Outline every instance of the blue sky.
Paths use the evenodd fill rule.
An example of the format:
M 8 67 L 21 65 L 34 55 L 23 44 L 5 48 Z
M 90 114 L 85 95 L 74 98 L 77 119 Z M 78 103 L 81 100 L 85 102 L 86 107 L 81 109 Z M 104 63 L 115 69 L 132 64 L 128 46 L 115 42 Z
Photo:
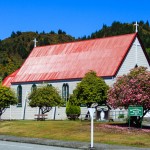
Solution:
M 110 25 L 113 21 L 117 21 L 129 23 L 142 20 L 146 23 L 147 19 L 150 23 L 150 0 L 0 0 L 0 40 L 4 39 L 10 36 L 13 31 L 20 31 L 24 32 L 29 31 L 34 31 L 43 32 L 41 31 L 49 32 L 52 30 L 56 32 L 60 29 L 75 37 L 80 37 L 85 35 L 89 35 L 97 30 L 101 29 L 103 24 Z

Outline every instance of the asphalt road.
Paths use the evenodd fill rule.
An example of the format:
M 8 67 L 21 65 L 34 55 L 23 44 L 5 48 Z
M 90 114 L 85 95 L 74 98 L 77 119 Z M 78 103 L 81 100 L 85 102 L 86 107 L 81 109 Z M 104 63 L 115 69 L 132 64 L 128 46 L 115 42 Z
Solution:
M 90 143 L 88 142 L 67 141 L 53 140 L 45 139 L 33 138 L 19 137 L 4 135 L 0 135 L 0 150 L 36 150 L 75 150 L 80 149 L 85 150 L 89 150 Z M 113 145 L 98 143 L 94 143 L 94 146 L 95 150 L 150 150 L 150 148 L 140 148 L 128 146 L 123 146 Z M 31 144 L 26 144 L 26 143 L 30 143 Z
M 68 148 L 56 147 L 43 145 L 31 144 L 24 143 L 12 142 L 4 141 L 0 141 L 0 150 L 74 150 L 76 149 Z

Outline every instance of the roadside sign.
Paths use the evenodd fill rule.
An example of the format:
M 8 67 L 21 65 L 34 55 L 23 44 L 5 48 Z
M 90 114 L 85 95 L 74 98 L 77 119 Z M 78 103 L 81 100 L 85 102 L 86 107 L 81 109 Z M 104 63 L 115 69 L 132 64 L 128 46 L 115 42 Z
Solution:
M 143 107 L 129 106 L 128 109 L 129 123 L 129 128 L 130 126 L 130 117 L 133 116 L 138 116 L 142 117 L 143 115 Z M 141 121 L 141 129 L 142 127 L 142 119 Z
M 130 106 L 128 109 L 128 116 L 141 116 L 142 118 L 143 114 L 143 107 L 138 107 Z

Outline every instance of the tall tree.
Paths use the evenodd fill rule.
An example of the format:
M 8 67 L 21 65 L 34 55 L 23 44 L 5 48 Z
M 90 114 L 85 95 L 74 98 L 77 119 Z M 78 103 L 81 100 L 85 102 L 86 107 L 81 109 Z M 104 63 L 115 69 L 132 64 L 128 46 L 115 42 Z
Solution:
M 96 72 L 92 71 L 91 71 L 87 73 L 86 72 L 85 76 L 77 86 L 75 90 L 73 91 L 73 95 L 72 102 L 74 102 L 79 105 L 81 104 L 85 104 L 88 106 L 86 107 L 91 107 L 91 106 L 93 103 L 104 104 L 106 103 L 107 95 L 108 86 L 106 84 L 103 79 L 102 79 L 96 75 Z
M 63 101 L 62 101 L 60 96 L 59 93 L 55 87 L 51 86 L 43 86 L 45 87 L 37 88 L 37 89 L 32 91 L 32 92 L 29 96 L 29 105 L 32 107 L 39 107 L 39 115 L 41 111 L 42 114 L 44 114 L 48 112 L 52 109 L 53 106 L 59 106 L 63 104 Z
M 140 126 L 141 121 L 143 117 L 150 109 L 150 72 L 145 69 L 147 68 L 143 67 L 139 67 L 132 69 L 128 74 L 118 78 L 116 82 L 110 89 L 108 93 L 108 101 L 107 101 L 110 106 L 114 108 L 123 107 L 127 109 L 130 105 L 133 106 L 142 106 L 144 111 L 142 117 L 133 117 L 132 120 L 132 124 L 135 124 L 136 126 Z

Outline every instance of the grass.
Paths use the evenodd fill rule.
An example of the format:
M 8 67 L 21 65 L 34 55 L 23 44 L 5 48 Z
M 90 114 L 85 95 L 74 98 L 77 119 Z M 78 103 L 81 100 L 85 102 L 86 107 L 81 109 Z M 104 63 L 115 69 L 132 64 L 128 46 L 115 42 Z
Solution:
M 69 121 L 65 120 L 67 121 L 0 121 L 0 134 L 3 135 L 11 135 L 15 136 L 41 138 L 60 140 L 71 141 L 79 141 L 90 142 L 90 122 L 73 121 Z M 126 126 L 122 127 L 117 126 L 114 124 L 95 122 L 94 125 L 94 142 L 97 143 L 115 144 L 120 145 L 124 145 L 142 147 L 150 147 L 150 129 L 145 130 L 143 129 L 131 129 L 129 130 Z

